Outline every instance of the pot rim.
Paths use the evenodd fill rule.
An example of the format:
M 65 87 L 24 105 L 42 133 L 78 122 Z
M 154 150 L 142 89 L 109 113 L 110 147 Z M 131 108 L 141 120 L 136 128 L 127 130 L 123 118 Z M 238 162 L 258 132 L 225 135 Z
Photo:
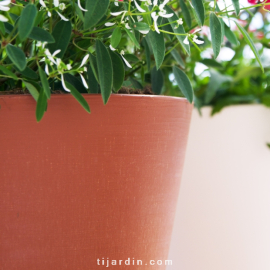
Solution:
M 179 100 L 186 101 L 188 102 L 186 98 L 184 97 L 171 96 L 161 95 L 157 95 L 139 94 L 120 94 L 112 93 L 110 97 L 110 98 L 113 97 L 113 98 L 118 97 L 135 97 L 142 98 L 144 97 L 149 98 L 175 99 Z M 28 97 L 32 95 L 30 94 L 5 94 L 1 95 L 0 93 L 0 98 L 8 97 L 9 98 Z M 64 98 L 70 97 L 74 97 L 70 94 L 68 93 L 64 93 L 62 94 L 53 94 L 52 93 L 51 98 L 57 98 L 62 97 L 60 98 L 66 97 Z M 90 97 L 101 97 L 101 94 L 93 93 L 81 93 L 85 98 Z

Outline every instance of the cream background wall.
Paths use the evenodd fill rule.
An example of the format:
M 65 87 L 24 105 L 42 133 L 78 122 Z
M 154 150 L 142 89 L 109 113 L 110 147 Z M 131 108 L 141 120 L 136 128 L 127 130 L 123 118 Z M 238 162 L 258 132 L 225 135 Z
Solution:
M 173 265 L 166 268 L 170 270 L 270 270 L 270 151 L 264 143 L 270 142 L 270 110 L 260 105 L 244 105 L 240 106 L 229 107 L 213 117 L 209 117 L 210 108 L 203 109 L 203 117 L 199 116 L 198 112 L 194 109 L 184 171 L 181 186 L 169 258 L 173 261 Z

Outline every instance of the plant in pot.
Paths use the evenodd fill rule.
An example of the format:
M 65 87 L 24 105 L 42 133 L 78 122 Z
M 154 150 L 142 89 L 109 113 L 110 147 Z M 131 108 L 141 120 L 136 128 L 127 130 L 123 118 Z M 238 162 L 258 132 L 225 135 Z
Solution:
M 225 28 L 230 32 L 223 22 L 237 16 L 241 10 L 238 1 L 233 1 L 235 13 L 228 15 L 231 7 L 220 9 L 216 1 L 210 6 L 203 0 L 181 1 L 136 0 L 132 1 L 87 0 L 83 1 L 42 1 L 32 2 L 4 0 L 0 4 L 0 29 L 1 35 L 0 76 L 1 98 L 0 123 L 1 127 L 0 186 L 1 201 L 0 210 L 1 252 L 0 263 L 3 269 L 96 269 L 112 266 L 148 269 L 158 264 L 159 269 L 166 269 L 168 251 L 185 151 L 192 108 L 193 90 L 182 61 L 193 50 L 200 50 L 204 43 L 203 38 L 198 36 L 204 24 L 210 26 L 214 57 L 218 57 Z M 259 60 L 257 51 L 244 28 L 236 22 L 237 26 Z M 82 110 L 81 106 L 89 113 L 91 107 L 91 116 Z M 179 85 L 177 91 L 173 84 Z

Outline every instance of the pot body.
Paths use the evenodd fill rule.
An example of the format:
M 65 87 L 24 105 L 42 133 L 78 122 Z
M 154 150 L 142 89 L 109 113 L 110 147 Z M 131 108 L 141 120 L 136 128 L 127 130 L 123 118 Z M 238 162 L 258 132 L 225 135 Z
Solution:
M 31 96 L 0 96 L 0 140 L 1 144 L 0 169 L 0 270 L 30 270 L 67 269 L 74 270 L 103 269 L 117 265 L 114 269 L 166 269 L 167 259 L 188 135 L 192 106 L 185 99 L 169 97 L 138 95 L 112 95 L 108 104 L 104 106 L 100 95 L 84 95 L 91 108 L 91 115 L 87 114 L 71 95 L 54 95 L 49 102 L 48 110 L 40 123 L 35 120 L 35 102 Z

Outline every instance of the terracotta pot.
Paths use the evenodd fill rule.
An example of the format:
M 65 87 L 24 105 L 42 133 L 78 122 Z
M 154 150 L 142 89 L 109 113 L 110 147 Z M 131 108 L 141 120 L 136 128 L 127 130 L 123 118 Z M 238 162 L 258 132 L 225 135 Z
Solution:
M 107 258 L 111 268 L 117 259 L 116 269 L 166 269 L 165 262 L 168 254 L 187 140 L 192 107 L 185 99 L 161 96 L 129 95 L 112 95 L 108 104 L 104 107 L 100 95 L 85 95 L 93 113 L 87 114 L 71 95 L 54 95 L 49 102 L 48 110 L 40 124 L 35 121 L 35 102 L 31 96 L 18 96 L 0 96 L 0 138 L 1 144 L 0 167 L 0 268 L 6 270 L 46 270 L 51 269 L 90 270 L 107 268 Z M 137 260 L 141 260 L 143 265 L 137 266 Z M 129 260 L 131 265 L 125 265 Z M 155 266 L 149 265 L 155 261 Z

